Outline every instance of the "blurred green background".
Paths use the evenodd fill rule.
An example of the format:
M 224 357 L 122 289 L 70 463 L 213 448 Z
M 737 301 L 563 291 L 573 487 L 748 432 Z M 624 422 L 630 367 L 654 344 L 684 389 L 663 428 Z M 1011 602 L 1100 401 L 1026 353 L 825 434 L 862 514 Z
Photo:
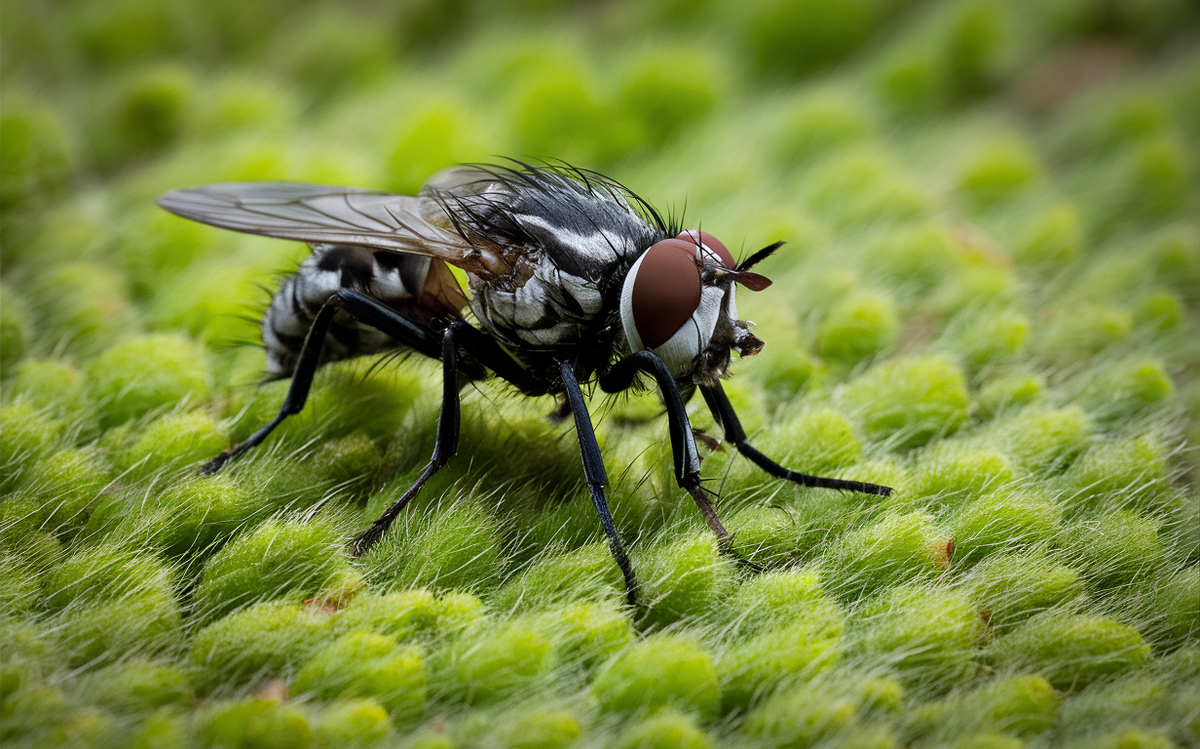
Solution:
M 0 5 L 0 741 L 37 746 L 864 746 L 1200 746 L 1194 687 L 1200 672 L 1200 9 L 1188 0 L 779 0 L 294 2 L 226 0 L 23 1 Z M 544 418 L 555 406 L 491 385 L 465 395 L 462 457 L 439 475 L 377 554 L 351 561 L 342 545 L 403 490 L 428 458 L 440 389 L 431 363 L 366 361 L 327 368 L 304 414 L 228 475 L 198 480 L 189 468 L 260 426 L 278 407 L 285 383 L 256 387 L 264 355 L 252 345 L 271 290 L 307 253 L 303 245 L 212 230 L 165 214 L 153 200 L 168 189 L 227 180 L 290 180 L 414 191 L 438 168 L 505 157 L 560 160 L 603 172 L 745 254 L 781 238 L 789 243 L 761 267 L 776 285 L 737 301 L 767 345 L 760 357 L 736 362 L 728 388 L 758 446 L 794 468 L 896 485 L 889 501 L 781 486 L 722 449 L 704 459 L 740 552 L 773 571 L 749 577 L 723 559 L 671 479 L 666 427 L 654 397 L 593 402 L 619 528 L 632 549 L 649 610 L 636 624 L 617 606 L 621 590 L 584 493 L 573 432 Z M 720 430 L 692 403 L 697 427 Z

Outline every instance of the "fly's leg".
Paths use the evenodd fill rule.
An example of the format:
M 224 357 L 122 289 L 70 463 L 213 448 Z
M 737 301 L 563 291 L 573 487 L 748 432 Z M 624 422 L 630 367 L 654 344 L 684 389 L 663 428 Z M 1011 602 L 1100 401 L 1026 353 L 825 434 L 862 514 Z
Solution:
M 420 491 L 428 480 L 457 453 L 460 430 L 460 409 L 458 367 L 458 338 L 463 330 L 472 329 L 464 322 L 455 322 L 444 331 L 442 349 L 443 375 L 443 394 L 432 457 L 414 484 L 365 531 L 355 538 L 351 544 L 352 553 L 356 556 L 363 554 L 379 541 L 399 514 Z
M 727 440 L 735 445 L 744 456 L 768 473 L 776 477 L 788 480 L 803 486 L 851 491 L 875 495 L 886 496 L 891 494 L 892 488 L 871 483 L 814 476 L 793 471 L 784 467 L 773 461 L 751 445 L 729 400 L 719 382 L 709 386 L 702 386 L 701 391 L 713 415 L 722 427 Z
M 605 495 L 607 477 L 593 427 L 577 380 L 569 363 L 563 362 L 561 366 L 561 374 L 565 392 L 575 423 L 587 485 L 593 502 L 608 540 L 611 552 L 624 576 L 627 603 L 632 607 L 636 607 L 637 601 L 636 595 L 638 584 L 630 561 L 618 534 Z
M 261 443 L 289 416 L 299 413 L 304 407 L 317 369 L 327 333 L 336 313 L 344 308 L 356 317 L 395 338 L 402 344 L 435 358 L 440 354 L 439 335 L 401 316 L 374 299 L 349 289 L 343 289 L 330 297 L 316 315 L 303 343 L 285 400 L 277 416 L 244 441 L 223 452 L 199 468 L 201 474 L 210 475 L 220 471 L 227 463 L 238 458 Z
M 717 539 L 722 552 L 732 556 L 740 565 L 755 566 L 732 551 L 732 536 L 721 522 L 709 499 L 709 492 L 702 486 L 700 476 L 700 458 L 696 447 L 694 435 L 679 388 L 665 363 L 652 352 L 643 350 L 619 361 L 600 380 L 600 386 L 606 392 L 613 393 L 623 391 L 631 386 L 638 371 L 643 371 L 654 376 L 666 406 L 677 484 L 691 495 Z

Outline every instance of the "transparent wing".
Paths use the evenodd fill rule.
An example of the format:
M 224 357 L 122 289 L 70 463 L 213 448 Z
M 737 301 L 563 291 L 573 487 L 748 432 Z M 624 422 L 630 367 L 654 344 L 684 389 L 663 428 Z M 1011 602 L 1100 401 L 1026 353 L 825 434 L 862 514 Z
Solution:
M 158 200 L 159 206 L 181 217 L 236 231 L 304 242 L 353 245 L 426 256 L 442 260 L 472 272 L 489 274 L 508 269 L 495 267 L 495 254 L 471 244 L 460 235 L 440 204 L 426 195 L 414 197 L 354 188 L 279 182 L 247 182 L 243 183 L 222 183 L 170 191 Z

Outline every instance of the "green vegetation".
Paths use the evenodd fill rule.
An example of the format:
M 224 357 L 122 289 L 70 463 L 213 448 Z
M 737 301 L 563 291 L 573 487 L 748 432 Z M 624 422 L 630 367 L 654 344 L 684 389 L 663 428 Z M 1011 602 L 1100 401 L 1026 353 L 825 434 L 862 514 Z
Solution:
M 1200 650 L 1200 12 L 1188 0 L 738 0 L 233 2 L 229 0 L 6 2 L 0 33 L 0 744 L 18 746 L 256 748 L 651 747 L 1159 747 L 1200 745 L 1195 699 Z M 755 445 L 795 470 L 894 485 L 890 498 L 800 488 L 769 477 L 729 448 L 702 444 L 703 474 L 743 566 L 725 555 L 673 475 L 667 426 L 654 394 L 592 401 L 615 521 L 640 576 L 642 609 L 632 613 L 585 486 L 572 426 L 546 418 L 558 405 L 493 382 L 464 390 L 461 449 L 369 554 L 354 559 L 345 544 L 411 485 L 431 451 L 442 387 L 436 362 L 376 357 L 324 367 L 306 407 L 252 454 L 213 477 L 193 469 L 275 415 L 288 383 L 259 383 L 264 363 L 256 326 L 275 283 L 308 253 L 301 244 L 219 231 L 165 214 L 153 201 L 169 189 L 221 181 L 289 180 L 413 191 L 441 167 L 501 156 L 564 161 L 604 173 L 724 241 L 739 258 L 782 238 L 789 243 L 758 268 L 775 284 L 736 301 L 767 347 L 734 366 L 726 389 Z M 694 397 L 693 424 L 714 438 L 722 432 Z

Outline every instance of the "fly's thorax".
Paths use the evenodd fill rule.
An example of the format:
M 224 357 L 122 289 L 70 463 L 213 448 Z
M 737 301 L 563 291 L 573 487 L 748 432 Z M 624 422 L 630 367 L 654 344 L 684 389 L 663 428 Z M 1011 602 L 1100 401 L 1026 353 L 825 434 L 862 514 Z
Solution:
M 629 353 L 648 349 L 662 359 L 677 380 L 686 380 L 699 384 L 709 383 L 727 373 L 731 350 L 745 356 L 756 354 L 764 344 L 750 332 L 749 324 L 737 318 L 735 283 L 750 275 L 739 273 L 733 258 L 724 244 L 708 233 L 690 231 L 655 244 L 639 257 L 630 270 L 623 284 L 620 303 L 621 320 Z

